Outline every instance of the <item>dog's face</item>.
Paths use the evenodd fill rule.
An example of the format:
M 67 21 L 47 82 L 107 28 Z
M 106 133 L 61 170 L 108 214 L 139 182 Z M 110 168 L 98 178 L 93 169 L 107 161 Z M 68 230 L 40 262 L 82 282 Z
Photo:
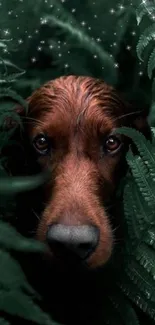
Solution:
M 122 135 L 114 135 L 113 131 L 118 127 L 126 125 L 139 128 L 144 133 L 148 132 L 148 126 L 145 118 L 137 119 L 130 107 L 125 104 L 117 94 L 113 88 L 98 80 L 88 77 L 81 77 L 70 76 L 57 79 L 48 83 L 33 93 L 29 100 L 29 112 L 26 125 L 26 133 L 38 164 L 44 169 L 49 168 L 51 176 L 45 187 L 45 196 L 46 204 L 40 218 L 36 233 L 36 238 L 41 241 L 46 242 L 49 252 L 49 258 L 67 265 L 82 265 L 83 263 L 92 269 L 105 265 L 111 256 L 114 244 L 114 231 L 111 217 L 108 213 L 108 208 L 111 204 L 120 179 L 125 169 L 125 154 L 128 148 L 128 142 Z

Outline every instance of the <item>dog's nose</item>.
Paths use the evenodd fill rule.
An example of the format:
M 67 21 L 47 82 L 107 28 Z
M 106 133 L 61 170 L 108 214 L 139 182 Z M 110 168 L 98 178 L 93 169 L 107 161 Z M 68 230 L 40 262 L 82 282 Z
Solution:
M 48 227 L 48 230 L 46 236 L 47 242 L 51 249 L 53 252 L 53 250 L 57 252 L 62 255 L 66 255 L 63 253 L 71 253 L 81 259 L 84 260 L 90 256 L 94 251 L 98 243 L 99 237 L 99 229 L 95 226 L 91 225 L 69 226 L 61 224 L 53 224 Z

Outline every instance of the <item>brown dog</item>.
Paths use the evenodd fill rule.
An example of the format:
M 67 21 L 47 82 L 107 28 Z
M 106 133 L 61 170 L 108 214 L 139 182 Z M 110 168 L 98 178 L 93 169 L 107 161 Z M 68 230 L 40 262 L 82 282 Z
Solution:
M 26 146 L 31 147 L 31 160 L 36 162 L 41 170 L 48 168 L 51 173 L 51 179 L 45 186 L 43 190 L 44 200 L 44 207 L 41 213 L 37 212 L 39 220 L 35 228 L 35 238 L 46 243 L 48 248 L 48 259 L 54 262 L 58 270 L 64 267 L 77 269 L 84 265 L 89 269 L 96 269 L 106 264 L 112 256 L 115 241 L 114 234 L 115 227 L 119 226 L 119 216 L 110 215 L 109 208 L 115 201 L 115 194 L 120 180 L 126 171 L 125 154 L 128 150 L 129 140 L 121 135 L 112 135 L 115 128 L 122 126 L 129 126 L 140 130 L 146 137 L 150 137 L 150 130 L 147 121 L 147 112 L 142 110 L 138 111 L 136 107 L 126 103 L 120 96 L 115 89 L 100 80 L 90 77 L 72 75 L 61 77 L 47 83 L 38 89 L 27 99 L 29 106 L 29 114 L 23 119 L 25 128 Z M 24 116 L 23 110 L 20 106 L 19 115 Z

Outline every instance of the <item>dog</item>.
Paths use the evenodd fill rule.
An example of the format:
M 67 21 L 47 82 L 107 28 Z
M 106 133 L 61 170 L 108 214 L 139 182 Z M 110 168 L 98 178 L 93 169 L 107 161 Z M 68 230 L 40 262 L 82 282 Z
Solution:
M 114 87 L 101 80 L 92 77 L 71 75 L 62 77 L 49 81 L 37 89 L 26 99 L 28 104 L 28 115 L 20 105 L 15 109 L 22 119 L 24 127 L 22 137 L 18 127 L 15 135 L 21 145 L 22 154 L 19 155 L 19 146 L 17 150 L 12 147 L 9 169 L 13 175 L 22 175 L 48 169 L 51 175 L 48 181 L 35 196 L 30 194 L 29 204 L 22 203 L 19 209 L 17 221 L 19 230 L 26 235 L 30 234 L 38 240 L 46 244 L 47 248 L 41 267 L 44 268 L 44 262 L 53 266 L 48 271 L 48 276 L 42 276 L 42 282 L 46 295 L 51 283 L 51 296 L 48 292 L 46 302 L 54 311 L 55 318 L 65 324 L 87 324 L 89 318 L 89 324 L 95 324 L 100 307 L 103 311 L 103 304 L 99 295 L 96 274 L 100 274 L 112 258 L 117 242 L 117 237 L 121 236 L 120 217 L 116 212 L 116 192 L 122 178 L 126 174 L 127 166 L 125 156 L 131 142 L 129 138 L 119 134 L 114 134 L 115 128 L 123 126 L 127 126 L 135 128 L 144 134 L 146 138 L 150 138 L 150 128 L 147 121 L 148 111 L 140 107 L 140 109 L 125 100 Z M 52 293 L 57 291 L 57 297 L 51 298 Z M 65 299 L 67 290 L 70 300 Z M 32 213 L 26 209 L 34 207 Z M 52 268 L 56 271 L 53 277 Z M 81 303 L 79 308 L 79 299 Z

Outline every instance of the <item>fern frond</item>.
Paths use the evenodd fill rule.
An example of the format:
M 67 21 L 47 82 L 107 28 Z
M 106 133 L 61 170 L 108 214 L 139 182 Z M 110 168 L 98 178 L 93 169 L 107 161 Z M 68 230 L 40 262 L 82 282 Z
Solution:
M 149 247 L 145 245 L 147 244 L 141 243 L 142 244 L 138 245 L 136 250 L 135 251 L 135 255 L 138 262 L 139 260 L 140 265 L 142 265 L 146 271 L 152 275 L 153 279 L 155 279 L 155 250 L 148 248 Z
M 134 157 L 131 150 L 129 150 L 127 154 L 127 160 L 129 166 L 130 166 L 132 173 L 132 174 L 136 181 L 143 196 L 149 205 L 153 210 L 155 206 L 155 194 L 152 188 L 154 184 L 152 184 L 152 180 L 150 176 L 147 168 L 140 157 Z
M 152 24 L 152 25 L 145 29 L 145 30 L 141 36 L 140 37 L 138 43 L 136 47 L 137 55 L 139 59 L 139 60 L 143 61 L 142 57 L 142 53 L 151 40 L 155 39 L 155 23 Z
M 144 1 L 146 2 L 142 2 L 136 10 L 136 16 L 137 24 L 138 26 L 141 22 L 141 21 L 145 14 L 149 16 L 151 16 L 155 14 L 155 9 L 154 5 L 146 0 Z
M 109 299 L 116 310 L 119 314 L 121 320 L 122 319 L 123 320 L 123 324 L 126 325 L 140 325 L 136 313 L 130 303 L 125 300 L 124 298 L 125 297 L 120 294 L 114 295 L 116 294 L 112 294 L 109 298 Z M 122 312 L 123 309 L 123 314 Z
M 148 297 L 147 299 L 143 294 L 132 281 L 132 280 L 129 279 L 127 275 L 123 274 L 125 275 L 122 275 L 122 279 L 121 283 L 118 284 L 121 289 L 127 297 L 139 307 L 143 312 L 148 314 L 154 321 L 155 319 L 155 311 L 154 302 L 149 301 L 149 294 L 147 295 Z
M 135 247 L 142 241 L 140 240 L 144 240 L 144 234 L 146 234 L 146 230 L 151 223 L 154 222 L 155 224 L 154 218 L 154 214 L 152 210 L 148 207 L 147 203 L 143 199 L 143 197 L 136 184 L 131 178 L 127 183 L 124 189 L 124 194 L 123 199 L 124 209 L 127 227 L 127 232 L 129 237 L 128 239 L 131 245 Z
M 155 229 L 151 224 L 151 229 L 147 229 L 149 230 L 145 233 L 144 238 L 144 242 L 149 246 L 151 246 L 154 250 L 155 248 Z
M 152 73 L 155 67 L 155 47 L 151 54 L 148 61 L 147 70 L 148 75 L 151 80 L 152 76 Z
M 142 6 L 144 5 L 140 4 L 139 6 L 135 11 L 136 15 L 137 25 L 139 25 L 140 24 L 143 17 L 147 12 L 146 8 Z
M 146 138 L 141 132 L 135 129 L 128 127 L 124 127 L 120 128 L 117 128 L 115 132 L 117 132 L 121 134 L 123 134 L 132 139 L 136 145 L 138 149 L 142 159 L 149 169 L 149 172 L 152 177 L 155 177 L 155 151 L 153 146 L 151 142 L 148 140 Z
M 136 245 L 135 244 L 139 238 L 139 229 L 137 229 L 137 220 L 135 219 L 133 206 L 134 202 L 134 199 L 132 189 L 132 185 L 133 185 L 132 181 L 128 182 L 124 189 L 124 195 L 123 199 L 124 209 L 126 219 L 128 235 L 130 239 L 132 245 Z
M 128 277 L 132 282 L 133 284 L 137 286 L 137 292 L 141 293 L 143 297 L 144 297 L 146 301 L 148 300 L 155 303 L 155 282 L 153 286 L 152 280 L 152 276 L 145 270 L 143 266 L 139 264 L 136 260 L 133 259 L 133 253 L 132 256 L 128 261 L 125 266 L 125 272 Z

